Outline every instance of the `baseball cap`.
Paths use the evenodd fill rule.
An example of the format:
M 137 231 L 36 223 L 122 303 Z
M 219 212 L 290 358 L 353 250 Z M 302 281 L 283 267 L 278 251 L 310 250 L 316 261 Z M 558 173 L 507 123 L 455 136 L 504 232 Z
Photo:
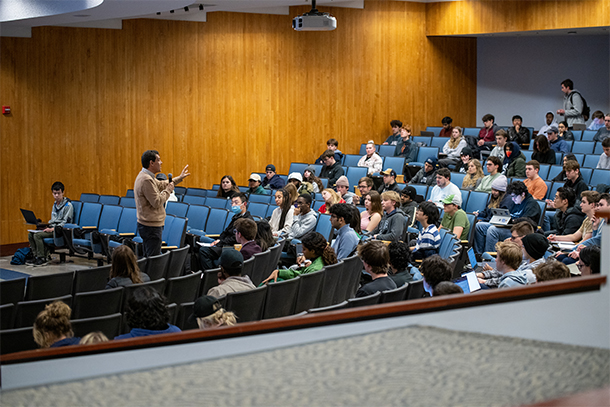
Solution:
M 389 168 L 384 171 L 381 171 L 380 174 L 385 175 L 390 175 L 394 177 L 396 177 L 396 171 L 395 171 L 391 168 Z
M 297 172 L 294 172 L 290 174 L 289 173 L 288 180 L 295 179 L 301 182 L 303 182 L 303 179 L 301 174 Z
M 558 128 L 555 126 L 551 126 L 547 129 L 547 133 L 549 132 L 558 133 Z
M 250 175 L 249 180 L 250 181 L 256 181 L 261 182 L 261 178 L 259 174 L 254 173 Z
M 219 302 L 215 297 L 206 295 L 201 297 L 196 300 L 193 306 L 193 314 L 190 315 L 188 319 L 189 323 L 195 323 L 197 317 L 204 318 L 215 313 L 218 309 L 223 308 Z
M 236 269 L 243 266 L 243 255 L 239 251 L 232 249 L 234 250 L 223 250 L 221 255 L 219 265 L 226 269 Z
M 459 205 L 459 199 L 457 195 L 452 194 L 447 196 L 443 199 L 440 202 L 444 204 L 452 204 Z
M 427 158 L 425 162 L 431 164 L 435 168 L 438 162 L 437 158 L 433 156 L 431 156 Z
M 267 171 L 271 171 L 276 172 L 276 169 L 274 165 L 272 164 L 268 164 L 270 165 L 267 165 L 265 170 Z

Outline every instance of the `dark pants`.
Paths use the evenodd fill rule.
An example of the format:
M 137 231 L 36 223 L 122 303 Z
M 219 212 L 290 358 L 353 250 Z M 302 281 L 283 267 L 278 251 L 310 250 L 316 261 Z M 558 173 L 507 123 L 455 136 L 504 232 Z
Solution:
M 206 270 L 213 269 L 217 267 L 218 261 L 222 252 L 222 248 L 214 246 L 212 247 L 205 247 L 201 246 L 199 250 L 199 255 L 200 265 L 202 270 Z
M 144 256 L 147 257 L 153 256 L 161 254 L 162 238 L 163 227 L 156 227 L 146 226 L 139 223 L 138 222 L 137 226 L 139 234 L 143 241 L 143 246 Z

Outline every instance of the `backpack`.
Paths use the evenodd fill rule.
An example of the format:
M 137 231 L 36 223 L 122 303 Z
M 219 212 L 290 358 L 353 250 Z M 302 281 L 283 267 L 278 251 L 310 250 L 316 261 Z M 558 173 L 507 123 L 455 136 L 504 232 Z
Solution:
M 590 114 L 590 107 L 587 103 L 585 99 L 580 92 L 576 91 L 572 91 L 570 95 L 570 101 L 573 106 L 573 102 L 572 100 L 574 93 L 579 94 L 583 102 L 583 109 L 582 114 L 585 121 L 589 120 Z
M 34 258 L 33 257 L 30 246 L 25 248 L 21 248 L 17 250 L 11 260 L 10 264 L 17 265 L 21 265 L 25 264 L 26 260 Z

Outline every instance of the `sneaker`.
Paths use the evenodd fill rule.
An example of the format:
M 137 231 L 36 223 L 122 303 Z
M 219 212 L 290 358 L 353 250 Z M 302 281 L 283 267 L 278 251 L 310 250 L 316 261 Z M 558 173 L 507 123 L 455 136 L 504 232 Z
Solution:
M 37 258 L 34 263 L 34 267 L 38 267 L 47 265 L 48 264 L 48 260 L 43 258 Z
M 27 259 L 25 262 L 26 265 L 32 265 L 34 264 L 36 259 L 34 258 L 30 259 Z

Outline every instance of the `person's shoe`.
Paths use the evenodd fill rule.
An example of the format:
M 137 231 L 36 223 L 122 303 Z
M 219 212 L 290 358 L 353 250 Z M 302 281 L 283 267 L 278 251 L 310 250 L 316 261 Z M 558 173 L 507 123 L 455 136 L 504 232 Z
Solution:
M 34 267 L 38 267 L 47 265 L 48 263 L 47 259 L 41 258 L 37 258 L 34 263 Z
M 34 258 L 30 259 L 27 259 L 25 262 L 26 265 L 32 265 L 34 264 L 36 259 Z

